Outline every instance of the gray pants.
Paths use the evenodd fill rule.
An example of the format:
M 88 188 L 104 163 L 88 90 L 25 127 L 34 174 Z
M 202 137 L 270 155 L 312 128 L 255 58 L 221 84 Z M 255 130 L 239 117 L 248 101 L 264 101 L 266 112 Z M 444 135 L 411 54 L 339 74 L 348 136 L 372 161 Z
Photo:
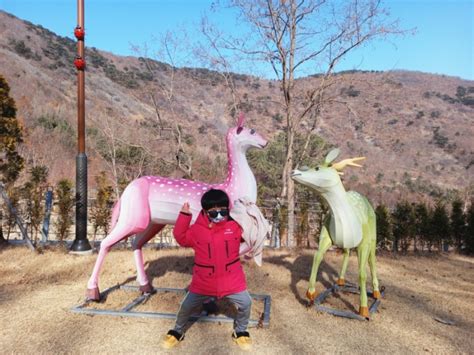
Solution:
M 228 295 L 223 298 L 230 300 L 237 308 L 237 314 L 234 320 L 234 330 L 237 332 L 241 332 L 246 331 L 249 322 L 252 300 L 247 290 L 237 293 Z M 188 292 L 182 301 L 178 313 L 174 330 L 182 334 L 186 331 L 185 327 L 191 315 L 193 315 L 193 311 L 198 307 L 202 306 L 203 303 L 213 297 L 210 296 L 197 294 L 197 293 Z

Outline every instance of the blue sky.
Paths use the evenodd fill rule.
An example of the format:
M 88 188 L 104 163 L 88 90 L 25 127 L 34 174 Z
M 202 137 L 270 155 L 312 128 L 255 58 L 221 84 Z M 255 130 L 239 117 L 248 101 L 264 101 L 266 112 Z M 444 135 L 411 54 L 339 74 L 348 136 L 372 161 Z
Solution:
M 392 38 L 391 42 L 375 42 L 355 52 L 339 66 L 338 70 L 356 69 L 371 70 L 381 70 L 404 69 L 456 76 L 474 81 L 474 0 L 385 0 L 384 4 L 390 11 L 393 18 L 399 18 L 401 28 L 417 28 L 416 34 L 396 38 Z M 213 13 L 208 11 L 212 0 L 85 0 L 85 27 L 87 32 L 86 45 L 94 47 L 121 55 L 135 55 L 130 44 L 141 45 L 168 31 L 175 31 L 179 28 L 185 28 L 191 33 L 197 33 L 194 29 L 198 23 L 201 15 L 207 12 L 213 19 Z M 20 18 L 42 26 L 60 35 L 71 37 L 76 23 L 76 0 L 0 0 L 0 8 Z M 234 21 L 229 12 L 218 20 L 229 30 L 236 29 Z

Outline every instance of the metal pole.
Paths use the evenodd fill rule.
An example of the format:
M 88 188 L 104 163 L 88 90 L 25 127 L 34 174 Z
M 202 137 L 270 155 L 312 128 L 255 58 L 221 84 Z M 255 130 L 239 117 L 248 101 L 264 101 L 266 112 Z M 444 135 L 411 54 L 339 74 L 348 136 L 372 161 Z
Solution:
M 52 205 L 53 195 L 53 187 L 49 186 L 46 193 L 45 206 L 45 216 L 43 222 L 43 226 L 41 231 L 42 237 L 42 242 L 45 243 L 48 241 L 48 237 L 50 222 Z
M 84 0 L 77 0 L 77 26 L 74 32 L 77 41 L 77 56 L 74 62 L 77 70 L 78 86 L 78 153 L 76 157 L 76 234 L 75 239 L 71 247 L 71 252 L 88 252 L 92 249 L 87 238 L 87 157 L 85 153 L 85 73 L 84 40 L 85 36 L 84 25 Z

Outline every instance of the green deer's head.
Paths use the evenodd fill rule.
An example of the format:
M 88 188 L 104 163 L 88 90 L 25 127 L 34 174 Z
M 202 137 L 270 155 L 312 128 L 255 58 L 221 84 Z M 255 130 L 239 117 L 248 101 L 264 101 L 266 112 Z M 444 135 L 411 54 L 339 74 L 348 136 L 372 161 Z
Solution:
M 330 190 L 335 186 L 341 183 L 340 175 L 343 175 L 342 171 L 347 165 L 360 167 L 362 166 L 356 163 L 357 161 L 365 159 L 365 157 L 359 157 L 346 159 L 334 164 L 332 162 L 338 157 L 340 150 L 336 148 L 330 151 L 325 158 L 322 164 L 319 165 L 314 168 L 302 167 L 294 170 L 291 176 L 297 182 L 321 192 L 325 192 Z

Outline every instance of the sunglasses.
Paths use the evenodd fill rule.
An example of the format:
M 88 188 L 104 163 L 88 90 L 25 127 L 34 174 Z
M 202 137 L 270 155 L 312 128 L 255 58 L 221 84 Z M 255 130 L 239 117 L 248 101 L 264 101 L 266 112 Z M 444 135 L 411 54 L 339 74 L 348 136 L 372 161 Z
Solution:
M 229 212 L 228 209 L 223 209 L 219 210 L 213 210 L 207 211 L 208 216 L 212 218 L 216 218 L 218 215 L 219 214 L 223 217 L 228 216 Z

